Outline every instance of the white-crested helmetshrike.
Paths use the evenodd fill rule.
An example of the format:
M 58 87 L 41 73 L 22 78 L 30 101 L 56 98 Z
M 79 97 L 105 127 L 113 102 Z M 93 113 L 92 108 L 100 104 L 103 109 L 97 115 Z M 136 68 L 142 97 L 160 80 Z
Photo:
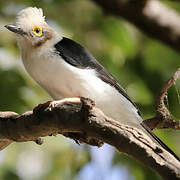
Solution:
M 17 16 L 15 25 L 6 25 L 5 27 L 16 34 L 21 52 L 23 63 L 27 71 L 38 84 L 43 88 L 56 100 L 63 98 L 74 97 L 86 97 L 95 101 L 96 106 L 102 110 L 106 115 L 118 121 L 123 124 L 135 127 L 147 133 L 152 140 L 160 145 L 172 154 L 178 159 L 178 157 L 156 136 L 150 130 L 143 122 L 138 110 L 125 91 L 111 74 L 99 63 L 96 60 L 84 47 L 70 39 L 63 37 L 59 34 L 46 23 L 45 18 L 41 9 L 29 7 L 19 12 Z

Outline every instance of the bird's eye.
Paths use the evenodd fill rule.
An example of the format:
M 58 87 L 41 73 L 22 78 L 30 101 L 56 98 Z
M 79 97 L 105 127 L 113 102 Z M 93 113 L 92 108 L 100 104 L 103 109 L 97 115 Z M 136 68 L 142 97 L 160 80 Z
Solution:
M 43 33 L 42 31 L 42 27 L 38 26 L 35 26 L 32 30 L 33 34 L 38 37 L 41 37 Z

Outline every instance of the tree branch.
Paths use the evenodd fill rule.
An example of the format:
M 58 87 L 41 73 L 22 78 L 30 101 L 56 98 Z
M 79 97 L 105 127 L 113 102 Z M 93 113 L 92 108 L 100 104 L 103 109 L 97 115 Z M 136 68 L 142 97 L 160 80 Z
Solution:
M 179 51 L 180 49 L 180 15 L 177 13 L 172 9 L 167 7 L 157 0 L 103 0 L 92 0 L 102 7 L 104 11 L 108 14 L 118 16 L 123 18 L 134 24 L 136 26 L 142 31 L 149 36 L 161 41 L 175 49 Z
M 156 128 L 161 129 L 170 128 L 178 130 L 180 130 L 180 121 L 176 121 L 171 114 L 167 108 L 164 103 L 164 100 L 167 94 L 168 89 L 173 85 L 177 82 L 176 81 L 180 78 L 180 68 L 179 68 L 170 79 L 166 82 L 162 88 L 158 97 L 156 101 L 156 116 L 153 118 L 145 120 L 144 121 L 149 128 L 154 129 Z
M 0 141 L 17 142 L 34 141 L 38 142 L 40 137 L 61 134 L 74 139 L 78 143 L 84 142 L 91 145 L 102 146 L 105 142 L 117 148 L 121 152 L 125 153 L 135 158 L 154 170 L 165 179 L 176 179 L 180 178 L 180 162 L 176 160 L 173 156 L 156 144 L 145 134 L 136 128 L 119 124 L 118 122 L 104 115 L 100 110 L 96 108 L 91 100 L 83 98 L 73 98 L 50 102 L 40 105 L 33 110 L 20 115 L 12 112 L 0 112 Z

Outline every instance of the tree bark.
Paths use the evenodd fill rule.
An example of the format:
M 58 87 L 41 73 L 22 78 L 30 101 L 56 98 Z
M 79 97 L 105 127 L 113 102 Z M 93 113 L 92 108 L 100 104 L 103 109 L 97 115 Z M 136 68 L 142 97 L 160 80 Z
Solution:
M 118 151 L 125 153 L 142 162 L 142 163 L 156 171 L 164 179 L 176 179 L 180 178 L 180 162 L 165 150 L 156 144 L 145 134 L 136 128 L 120 124 L 116 121 L 104 115 L 102 111 L 96 108 L 94 104 L 91 100 L 83 98 L 73 98 L 50 102 L 40 105 L 33 110 L 20 115 L 10 112 L 0 112 L 0 141 L 15 142 L 35 141 L 37 143 L 41 142 L 40 137 L 62 134 L 73 139 L 79 143 L 83 142 L 91 145 L 102 146 L 105 142 L 117 148 Z

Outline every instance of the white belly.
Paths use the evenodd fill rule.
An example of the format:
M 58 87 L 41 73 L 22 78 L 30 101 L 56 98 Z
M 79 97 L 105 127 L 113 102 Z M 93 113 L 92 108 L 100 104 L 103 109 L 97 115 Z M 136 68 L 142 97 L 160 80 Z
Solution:
M 68 64 L 58 56 L 51 57 L 44 56 L 42 59 L 42 55 L 40 59 L 36 59 L 32 57 L 29 60 L 23 61 L 26 69 L 36 82 L 37 81 L 56 101 L 64 97 L 79 97 L 77 96 L 87 97 L 95 101 L 97 107 L 99 107 L 106 115 L 123 123 L 129 125 L 139 125 L 141 119 L 138 114 L 136 108 L 122 95 L 114 88 L 108 84 L 99 79 L 95 74 L 95 70 L 84 69 L 80 69 L 72 66 Z

